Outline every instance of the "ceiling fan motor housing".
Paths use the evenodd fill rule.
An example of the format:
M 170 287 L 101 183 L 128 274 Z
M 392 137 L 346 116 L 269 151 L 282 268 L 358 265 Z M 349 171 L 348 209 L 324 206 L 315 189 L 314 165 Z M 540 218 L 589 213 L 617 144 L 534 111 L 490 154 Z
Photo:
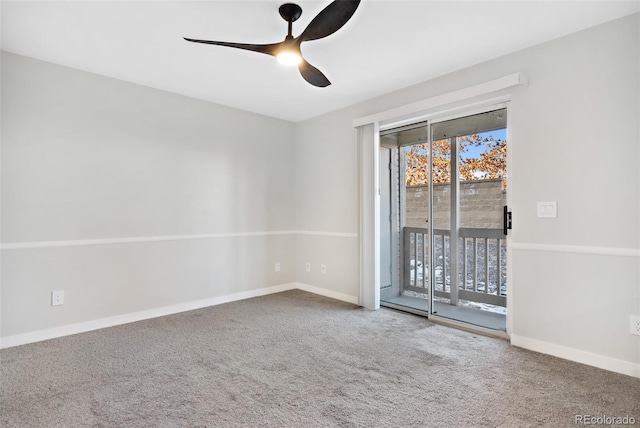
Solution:
M 279 12 L 282 18 L 286 21 L 290 23 L 296 21 L 301 16 L 302 12 L 301 7 L 296 4 L 292 3 L 287 3 L 279 6 Z

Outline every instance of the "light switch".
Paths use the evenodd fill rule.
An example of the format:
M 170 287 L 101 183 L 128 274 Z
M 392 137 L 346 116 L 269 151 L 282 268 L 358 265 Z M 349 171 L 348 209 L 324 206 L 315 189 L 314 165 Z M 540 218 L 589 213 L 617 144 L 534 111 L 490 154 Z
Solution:
M 537 218 L 557 218 L 557 205 L 555 201 L 553 202 L 537 202 Z

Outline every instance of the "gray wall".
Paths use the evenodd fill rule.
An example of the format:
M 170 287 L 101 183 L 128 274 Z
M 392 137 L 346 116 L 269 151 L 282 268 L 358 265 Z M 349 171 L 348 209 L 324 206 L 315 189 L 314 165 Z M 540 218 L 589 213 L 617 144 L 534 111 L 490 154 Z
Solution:
M 298 235 L 296 250 L 297 281 L 355 297 L 359 296 L 359 246 L 357 237 L 358 223 L 358 193 L 357 148 L 355 144 L 356 132 L 352 125 L 352 117 L 340 111 L 317 120 L 306 121 L 296 124 L 295 141 L 295 165 L 296 229 L 315 233 Z M 318 268 L 322 264 L 327 264 L 327 275 L 321 275 Z M 306 272 L 304 268 L 307 261 L 313 266 L 311 272 Z
M 291 165 L 294 124 L 11 54 L 2 53 L 2 244 L 27 243 L 27 248 L 2 250 L 1 337 L 9 336 L 294 282 L 295 236 L 276 232 L 290 230 L 294 224 L 294 177 Z M 68 245 L 78 241 L 129 238 L 160 238 L 158 242 L 116 243 L 101 245 Z M 51 308 L 50 291 L 65 290 L 65 305 Z M 214 234 L 217 238 L 171 239 Z M 275 261 L 281 261 L 282 271 L 274 274 Z M 39 248 L 39 244 L 54 241 L 54 246 Z
M 558 349 L 640 365 L 640 337 L 629 335 L 629 314 L 640 314 L 640 268 L 637 253 L 640 243 L 639 14 L 478 65 L 298 124 L 293 124 L 9 54 L 2 54 L 2 243 L 73 243 L 80 240 L 222 234 L 215 238 L 164 240 L 121 244 L 7 248 L 2 250 L 1 337 L 297 281 L 345 296 L 358 296 L 358 157 L 353 119 L 520 72 L 526 73 L 531 84 L 495 94 L 511 96 L 509 201 L 514 213 L 510 319 L 514 336 Z M 536 218 L 536 201 L 557 201 L 559 217 L 553 220 Z M 50 307 L 50 290 L 65 289 L 66 304 L 61 307 Z M 274 261 L 282 262 L 282 273 L 272 273 Z M 327 264 L 326 276 L 319 273 L 321 263 Z M 310 273 L 303 268 L 306 261 L 313 265 Z M 277 232 L 296 229 L 295 235 Z
M 604 357 L 627 364 L 640 364 L 640 337 L 629 334 L 629 315 L 640 314 L 640 266 L 637 252 L 640 247 L 640 129 L 640 57 L 639 14 L 637 14 L 521 51 L 298 124 L 296 140 L 296 202 L 298 227 L 314 230 L 358 231 L 358 209 L 356 136 L 352 123 L 354 119 L 484 82 L 516 72 L 528 75 L 530 85 L 501 91 L 491 96 L 511 95 L 509 139 L 511 171 L 509 178 L 509 196 L 514 218 L 511 289 L 512 299 L 509 316 L 514 336 L 552 352 L 560 350 L 563 355 Z M 313 246 L 313 252 L 298 247 L 298 259 L 342 256 L 356 273 L 359 267 L 348 238 L 338 244 L 328 239 Z M 558 201 L 558 219 L 536 218 L 536 201 Z M 348 284 L 342 291 L 357 296 L 357 284 Z

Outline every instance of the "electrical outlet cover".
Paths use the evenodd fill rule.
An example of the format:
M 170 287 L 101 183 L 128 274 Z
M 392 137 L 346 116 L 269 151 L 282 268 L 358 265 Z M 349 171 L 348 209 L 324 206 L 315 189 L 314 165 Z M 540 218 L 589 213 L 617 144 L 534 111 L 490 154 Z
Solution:
M 57 291 L 52 291 L 51 296 L 51 304 L 52 306 L 63 305 L 64 303 L 64 291 L 62 290 L 55 290 Z
M 554 200 L 554 202 L 537 202 L 537 218 L 557 218 L 557 204 Z
M 640 316 L 630 316 L 630 333 L 634 335 L 639 335 L 640 337 Z

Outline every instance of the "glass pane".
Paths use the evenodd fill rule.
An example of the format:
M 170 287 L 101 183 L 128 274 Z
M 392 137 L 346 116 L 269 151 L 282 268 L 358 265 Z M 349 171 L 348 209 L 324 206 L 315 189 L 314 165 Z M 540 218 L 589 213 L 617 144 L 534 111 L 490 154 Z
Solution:
M 493 312 L 506 313 L 505 306 L 498 298 L 506 296 L 506 241 L 502 234 L 503 208 L 506 204 L 506 188 L 507 184 L 506 163 L 507 144 L 505 127 L 458 137 L 459 174 L 459 235 L 466 246 L 461 247 L 460 258 L 460 288 L 472 292 L 466 295 L 466 300 L 461 300 L 459 305 Z M 496 117 L 506 113 L 503 109 L 488 113 Z M 489 299 L 485 296 L 496 296 Z
M 502 229 L 502 209 L 506 202 L 506 186 L 507 182 L 506 167 L 506 129 L 486 133 L 469 135 L 458 138 L 459 152 L 459 177 L 460 209 L 459 221 L 461 228 L 485 228 Z
M 429 194 L 429 186 L 428 177 L 429 173 L 428 162 L 428 143 L 421 143 L 408 146 L 402 148 L 405 161 L 405 197 L 406 203 L 404 208 L 405 216 L 405 226 L 415 228 L 428 228 Z
M 404 144 L 413 143 L 402 147 L 404 180 L 402 181 L 404 201 L 403 212 L 405 228 L 405 255 L 409 270 L 409 274 L 405 281 L 406 286 L 402 291 L 402 295 L 409 306 L 414 307 L 417 303 L 420 310 L 427 310 L 429 261 L 428 251 L 429 239 L 428 221 L 430 197 L 429 192 L 429 146 L 427 142 L 418 142 L 427 140 L 426 127 L 419 130 L 412 130 L 406 135 L 398 137 Z
M 429 159 L 428 128 L 425 123 L 392 130 L 384 131 L 380 136 L 381 145 L 385 147 L 393 147 L 398 156 L 391 160 L 395 162 L 395 177 L 391 176 L 392 185 L 390 203 L 395 206 L 390 212 L 398 217 L 397 238 L 398 246 L 391 246 L 399 262 L 397 275 L 393 274 L 392 286 L 381 291 L 381 304 L 396 307 L 406 307 L 428 312 L 428 250 L 429 240 L 428 217 L 430 200 L 429 189 Z M 388 211 L 381 208 L 381 224 Z M 386 179 L 386 174 L 381 171 L 380 177 Z

